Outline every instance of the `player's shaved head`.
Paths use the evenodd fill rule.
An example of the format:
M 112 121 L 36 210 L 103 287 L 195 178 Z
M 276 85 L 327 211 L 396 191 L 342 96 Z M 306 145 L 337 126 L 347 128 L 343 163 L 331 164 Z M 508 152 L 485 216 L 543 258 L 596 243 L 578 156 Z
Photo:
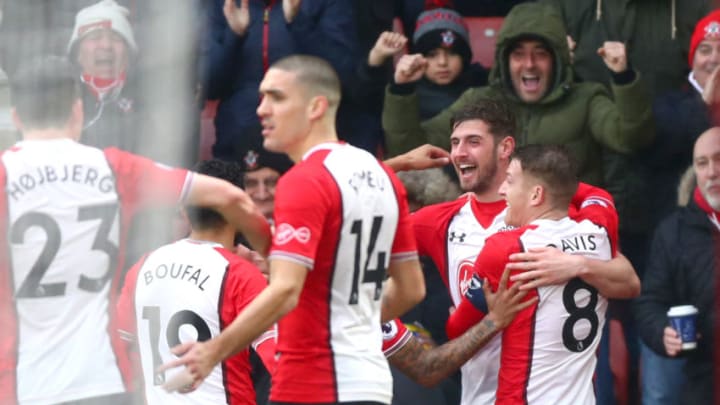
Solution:
M 565 148 L 558 145 L 539 145 L 535 144 L 516 148 L 511 160 L 516 160 L 520 163 L 523 173 L 531 176 L 545 184 L 547 195 L 551 196 L 554 207 L 566 208 L 570 203 L 578 187 L 577 166 Z
M 341 86 L 340 81 L 335 71 L 328 62 L 318 57 L 306 55 L 292 55 L 279 60 L 272 65 L 270 69 L 276 69 L 296 74 L 296 82 L 306 89 L 308 97 L 323 96 L 328 100 L 328 106 L 336 110 L 341 100 Z
M 63 128 L 69 120 L 73 105 L 80 97 L 79 81 L 70 64 L 66 59 L 55 56 L 47 56 L 34 59 L 21 65 L 12 77 L 11 84 L 11 103 L 26 129 Z

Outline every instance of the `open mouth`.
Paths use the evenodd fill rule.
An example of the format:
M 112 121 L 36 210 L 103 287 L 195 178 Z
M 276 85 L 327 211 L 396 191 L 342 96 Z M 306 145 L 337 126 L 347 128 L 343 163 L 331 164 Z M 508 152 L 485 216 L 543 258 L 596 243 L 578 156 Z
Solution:
M 535 92 L 539 90 L 540 86 L 540 80 L 539 76 L 533 75 L 522 75 L 521 79 L 525 90 L 531 92 Z
M 477 167 L 477 166 L 469 164 L 461 164 L 457 166 L 461 176 L 465 177 L 470 175 L 474 172 Z

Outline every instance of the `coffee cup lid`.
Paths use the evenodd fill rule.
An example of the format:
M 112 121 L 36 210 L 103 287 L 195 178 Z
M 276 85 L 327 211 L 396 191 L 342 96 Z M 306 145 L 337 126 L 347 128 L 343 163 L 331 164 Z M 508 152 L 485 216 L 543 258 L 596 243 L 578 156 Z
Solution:
M 697 314 L 698 311 L 696 307 L 692 305 L 683 305 L 679 306 L 675 306 L 671 307 L 667 313 L 667 315 L 671 317 L 676 316 L 683 316 Z

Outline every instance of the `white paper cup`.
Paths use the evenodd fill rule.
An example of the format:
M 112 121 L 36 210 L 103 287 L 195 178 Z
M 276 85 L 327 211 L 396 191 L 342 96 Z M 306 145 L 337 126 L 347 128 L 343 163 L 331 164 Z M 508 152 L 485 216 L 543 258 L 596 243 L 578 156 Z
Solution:
M 676 330 L 682 341 L 682 346 L 683 350 L 689 350 L 697 348 L 697 341 L 696 320 L 698 312 L 697 308 L 692 305 L 683 305 L 681 306 L 675 306 L 670 308 L 667 314 L 672 328 Z

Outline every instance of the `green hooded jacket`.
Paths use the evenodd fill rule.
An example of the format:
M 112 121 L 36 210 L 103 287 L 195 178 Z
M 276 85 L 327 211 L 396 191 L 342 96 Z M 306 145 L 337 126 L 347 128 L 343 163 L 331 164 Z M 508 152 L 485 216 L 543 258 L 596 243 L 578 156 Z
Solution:
M 654 132 L 650 99 L 637 74 L 634 81 L 627 85 L 612 85 L 615 101 L 603 85 L 594 83 L 574 83 L 564 25 L 558 13 L 550 6 L 537 3 L 526 3 L 516 6 L 507 16 L 499 33 L 495 54 L 496 63 L 490 73 L 489 86 L 467 89 L 456 102 L 436 116 L 421 123 L 419 119 L 417 94 L 403 95 L 393 94 L 388 87 L 382 117 L 388 150 L 392 156 L 428 142 L 449 149 L 450 123 L 453 113 L 477 98 L 501 98 L 510 101 L 515 107 L 518 116 L 520 132 L 516 136 L 516 144 L 564 144 L 578 162 L 581 181 L 597 185 L 603 185 L 601 144 L 621 153 L 629 153 L 649 144 L 653 139 Z M 532 36 L 542 38 L 552 49 L 556 66 L 553 85 L 539 102 L 525 103 L 516 96 L 510 81 L 507 63 L 510 49 L 518 37 Z
M 629 61 L 635 69 L 641 72 L 651 95 L 655 97 L 688 85 L 688 58 L 690 39 L 698 21 L 710 11 L 710 1 L 703 0 L 539 0 L 557 8 L 567 28 L 569 34 L 576 42 L 573 67 L 577 79 L 602 83 L 608 85 L 611 77 L 603 62 L 597 57 L 596 50 L 606 41 L 619 41 L 625 43 Z M 619 215 L 621 232 L 640 234 L 651 232 L 652 216 L 648 207 L 648 199 L 657 197 L 646 179 L 652 173 L 640 163 L 637 157 L 603 151 L 604 187 L 613 195 Z

